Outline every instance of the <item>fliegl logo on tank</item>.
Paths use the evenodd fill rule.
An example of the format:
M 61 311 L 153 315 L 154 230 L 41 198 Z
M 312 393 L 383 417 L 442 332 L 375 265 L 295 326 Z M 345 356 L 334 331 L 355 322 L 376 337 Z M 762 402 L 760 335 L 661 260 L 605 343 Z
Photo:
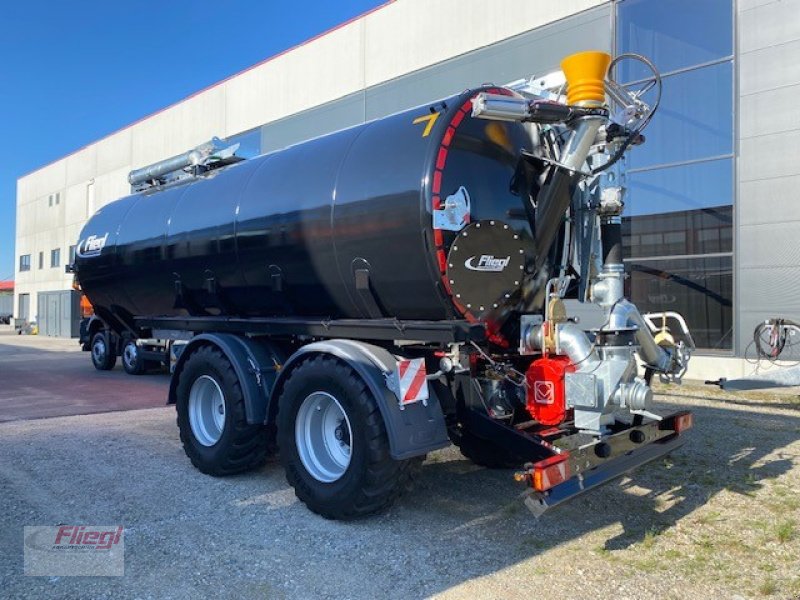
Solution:
M 503 258 L 497 258 L 492 255 L 481 255 L 480 258 L 473 256 L 467 259 L 464 264 L 466 268 L 473 271 L 492 272 L 502 272 L 510 262 L 510 256 Z M 476 265 L 475 262 L 476 258 L 478 259 Z
M 84 258 L 94 257 L 100 255 L 106 244 L 109 234 L 106 233 L 102 236 L 92 235 L 79 242 L 76 251 L 77 256 Z

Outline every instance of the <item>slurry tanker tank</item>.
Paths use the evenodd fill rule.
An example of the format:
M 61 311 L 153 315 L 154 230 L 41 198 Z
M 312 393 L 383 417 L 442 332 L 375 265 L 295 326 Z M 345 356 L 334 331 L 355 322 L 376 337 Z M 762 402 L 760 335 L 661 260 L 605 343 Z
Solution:
M 526 503 L 535 515 L 680 447 L 693 421 L 689 411 L 660 416 L 652 410 L 651 377 L 679 382 L 694 346 L 686 323 L 677 313 L 642 314 L 625 297 L 621 223 L 625 192 L 608 173 L 630 147 L 644 142 L 641 133 L 659 106 L 662 78 L 644 57 L 589 51 L 565 58 L 561 71 L 502 87 L 483 87 L 244 161 L 218 139 L 130 174 L 135 193 L 105 206 L 86 223 L 77 246 L 74 268 L 79 285 L 94 306 L 95 316 L 82 325 L 82 341 L 98 370 L 112 369 L 120 353 L 127 372 L 140 375 L 154 359 L 173 368 L 167 402 L 175 404 L 181 441 L 191 463 L 205 474 L 221 476 L 259 467 L 277 448 L 289 483 L 308 508 L 328 518 L 349 519 L 381 511 L 405 491 L 428 453 L 454 442 L 471 461 L 487 467 L 516 467 L 515 479 L 525 486 Z M 620 60 L 637 60 L 653 72 L 637 86 L 618 86 L 612 72 Z M 568 314 L 566 298 L 594 304 L 604 324 L 586 331 Z
M 513 93 L 504 89 L 478 89 L 248 160 L 184 183 L 144 190 L 107 205 L 89 220 L 82 233 L 75 264 L 83 291 L 97 308 L 132 326 L 133 315 L 315 316 L 332 318 L 463 319 L 476 320 L 506 315 L 510 307 L 520 307 L 523 283 L 535 274 L 536 249 L 524 202 L 534 182 L 533 171 L 521 158 L 532 151 L 530 125 L 505 121 L 489 121 L 472 117 L 472 99 L 482 92 Z M 560 213 L 554 223 L 540 225 L 556 234 L 563 219 Z M 470 224 L 481 225 L 470 233 L 461 231 Z M 568 189 L 561 192 L 568 203 Z

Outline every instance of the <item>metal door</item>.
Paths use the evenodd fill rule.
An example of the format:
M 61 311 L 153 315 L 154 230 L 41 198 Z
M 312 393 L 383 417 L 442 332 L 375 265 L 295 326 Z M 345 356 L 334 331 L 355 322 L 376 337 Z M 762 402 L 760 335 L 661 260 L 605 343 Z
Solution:
M 56 337 L 60 335 L 59 329 L 60 317 L 60 299 L 59 294 L 48 294 L 46 302 L 46 328 L 45 335 L 53 337 Z
M 26 322 L 30 320 L 30 294 L 20 294 L 18 298 L 18 318 L 26 321 Z

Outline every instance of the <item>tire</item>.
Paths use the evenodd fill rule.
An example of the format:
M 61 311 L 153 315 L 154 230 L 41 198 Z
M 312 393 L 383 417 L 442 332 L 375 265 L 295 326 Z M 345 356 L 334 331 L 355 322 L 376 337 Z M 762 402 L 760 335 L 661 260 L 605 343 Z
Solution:
M 94 367 L 98 370 L 104 371 L 113 369 L 117 359 L 116 352 L 111 341 L 111 334 L 102 331 L 94 334 L 90 346 L 91 356 Z
M 296 496 L 312 511 L 326 518 L 347 520 L 366 516 L 387 509 L 410 485 L 410 479 L 421 463 L 421 458 L 399 461 L 391 459 L 387 433 L 378 404 L 362 379 L 346 364 L 330 356 L 319 355 L 302 362 L 291 371 L 280 395 L 277 423 L 277 437 L 281 460 L 289 483 L 295 490 Z M 337 422 L 333 437 L 319 434 L 330 429 Z M 337 463 L 331 456 L 342 459 Z M 316 437 L 316 446 L 310 441 Z
M 146 361 L 141 358 L 140 350 L 135 341 L 136 340 L 128 340 L 123 348 L 121 359 L 124 371 L 130 375 L 140 375 L 144 373 L 146 369 Z
M 477 465 L 494 469 L 506 469 L 519 467 L 525 462 L 522 458 L 490 441 L 478 437 L 465 430 L 461 429 L 451 435 L 451 440 L 461 451 L 462 455 Z
M 220 350 L 212 346 L 202 346 L 189 356 L 180 373 L 176 393 L 177 423 L 183 448 L 193 465 L 203 473 L 215 476 L 224 476 L 251 470 L 264 464 L 268 451 L 268 438 L 264 425 L 252 425 L 247 423 L 242 388 L 231 363 Z M 222 415 L 221 419 L 214 416 L 215 412 Z

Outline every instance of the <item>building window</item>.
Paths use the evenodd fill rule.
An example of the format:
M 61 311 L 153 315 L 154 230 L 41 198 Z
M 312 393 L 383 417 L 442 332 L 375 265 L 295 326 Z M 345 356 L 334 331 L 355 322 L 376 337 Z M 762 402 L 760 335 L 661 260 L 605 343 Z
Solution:
M 51 207 L 53 206 L 54 197 L 51 193 L 49 196 L 48 202 L 48 206 Z
M 617 53 L 637 52 L 653 60 L 663 77 L 663 94 L 658 112 L 645 133 L 649 143 L 633 148 L 625 157 L 622 181 L 627 190 L 623 232 L 627 272 L 626 293 L 644 311 L 674 310 L 684 315 L 699 349 L 732 349 L 733 307 L 733 216 L 734 180 L 732 0 L 706 0 L 700 12 L 695 0 L 620 0 L 617 4 Z M 617 74 L 619 79 L 639 88 L 649 73 L 634 61 L 623 61 Z
M 40 250 L 38 257 L 38 267 L 40 270 L 44 268 L 44 252 Z
M 56 205 L 60 204 L 60 192 L 57 192 L 55 195 L 55 203 Z
M 51 250 L 51 268 L 58 267 L 60 266 L 60 249 L 55 249 Z
M 71 245 L 69 248 L 69 264 L 73 265 L 75 261 L 76 251 L 76 245 Z
M 650 59 L 663 74 L 731 57 L 733 50 L 733 8 L 731 0 L 702 0 L 702 9 L 696 0 L 622 0 L 618 2 L 617 21 L 617 53 L 633 52 L 639 53 Z M 644 65 L 631 61 L 625 61 L 620 66 L 619 78 L 623 81 L 637 80 L 650 75 Z M 696 100 L 700 95 L 692 94 Z
M 29 271 L 31 267 L 31 257 L 30 253 L 25 255 L 20 255 L 19 260 L 19 271 L 21 272 L 25 271 Z

